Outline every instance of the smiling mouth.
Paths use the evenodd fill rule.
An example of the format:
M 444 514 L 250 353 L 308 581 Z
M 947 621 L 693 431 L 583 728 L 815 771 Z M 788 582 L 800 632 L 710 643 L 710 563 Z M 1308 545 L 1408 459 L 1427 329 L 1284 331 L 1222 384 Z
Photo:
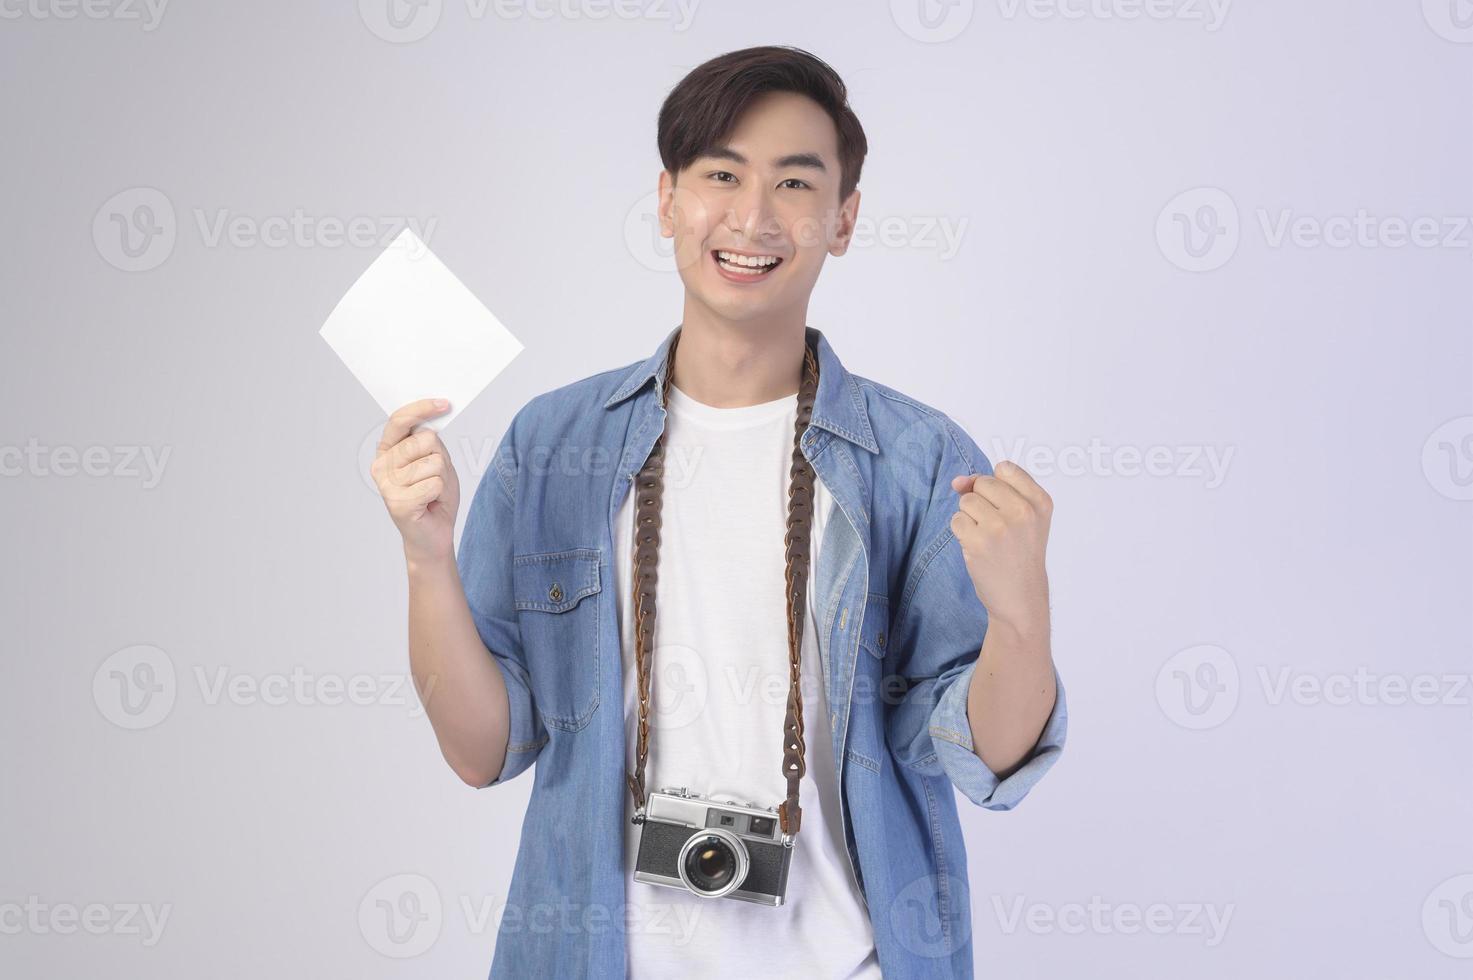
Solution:
M 738 281 L 757 281 L 767 278 L 783 261 L 781 257 L 767 255 L 754 256 L 723 250 L 712 250 L 710 254 L 725 278 Z

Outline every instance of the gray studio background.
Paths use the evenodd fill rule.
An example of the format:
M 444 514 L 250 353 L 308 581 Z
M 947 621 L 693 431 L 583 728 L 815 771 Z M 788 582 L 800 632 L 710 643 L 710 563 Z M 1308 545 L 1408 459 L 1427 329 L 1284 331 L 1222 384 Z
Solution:
M 857 247 L 827 267 L 809 314 L 849 367 L 948 411 L 990 454 L 1029 466 L 1058 502 L 1050 549 L 1056 652 L 1073 716 L 1064 759 L 1013 814 L 964 807 L 979 975 L 999 977 L 1465 977 L 1473 951 L 1473 320 L 1473 9 L 1466 1 L 918 0 L 837 4 L 426 0 L 249 3 L 0 1 L 4 222 L 0 246 L 0 493 L 4 646 L 0 710 L 0 975 L 7 977 L 480 977 L 488 970 L 531 778 L 477 793 L 449 772 L 406 683 L 405 582 L 397 536 L 364 472 L 382 414 L 316 333 L 337 299 L 406 222 L 527 347 L 445 433 L 463 483 L 463 508 L 513 413 L 537 392 L 645 357 L 680 317 L 680 284 L 649 232 L 658 103 L 685 71 L 716 53 L 756 43 L 798 43 L 842 72 L 870 139 Z

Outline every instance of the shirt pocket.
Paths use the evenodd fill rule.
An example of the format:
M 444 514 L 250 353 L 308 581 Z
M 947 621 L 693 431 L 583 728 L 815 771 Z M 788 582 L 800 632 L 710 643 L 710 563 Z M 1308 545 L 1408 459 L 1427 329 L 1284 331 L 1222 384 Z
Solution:
M 851 722 L 846 754 L 848 761 L 857 763 L 870 773 L 877 774 L 882 770 L 878 759 L 883 749 L 883 719 L 894 694 L 884 672 L 883 663 L 888 645 L 889 613 L 887 595 L 868 592 L 859 632 L 858 643 L 868 654 L 858 654 L 854 666 L 855 675 L 851 685 L 851 716 L 859 715 L 858 724 Z
M 546 726 L 571 731 L 583 728 L 593 715 L 599 701 L 600 622 L 598 595 L 601 591 L 600 550 L 583 548 L 563 551 L 513 556 L 513 589 L 522 642 L 535 705 Z
M 867 650 L 877 660 L 883 660 L 887 651 L 889 621 L 888 596 L 868 592 L 859 640 L 860 646 Z

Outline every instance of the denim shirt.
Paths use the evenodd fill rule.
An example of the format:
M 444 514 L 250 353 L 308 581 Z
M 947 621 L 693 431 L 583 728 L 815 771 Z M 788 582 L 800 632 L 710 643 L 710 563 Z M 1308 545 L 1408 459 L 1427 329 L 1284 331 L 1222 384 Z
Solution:
M 814 571 L 814 618 L 827 693 L 829 744 L 818 737 L 825 719 L 805 718 L 808 751 L 833 751 L 849 860 L 870 916 L 880 965 L 888 980 L 972 976 L 971 916 L 966 854 L 953 787 L 979 807 L 1011 810 L 1056 760 L 1065 740 L 1067 717 L 1063 686 L 1037 743 L 1019 766 L 1001 780 L 973 753 L 966 698 L 988 622 L 949 524 L 957 506 L 952 476 L 991 472 L 991 463 L 970 437 L 943 413 L 876 382 L 846 372 L 821 330 L 805 329 L 818 355 L 821 379 L 801 449 L 833 496 L 834 504 Z M 458 551 L 459 572 L 478 632 L 503 672 L 510 710 L 509 747 L 497 785 L 537 765 L 491 971 L 491 977 L 625 977 L 625 929 L 639 927 L 640 910 L 627 906 L 623 830 L 627 755 L 615 573 L 614 518 L 666 421 L 657 388 L 677 325 L 649 358 L 537 395 L 515 415 L 472 499 Z M 746 967 L 753 974 L 782 968 L 757 959 Z

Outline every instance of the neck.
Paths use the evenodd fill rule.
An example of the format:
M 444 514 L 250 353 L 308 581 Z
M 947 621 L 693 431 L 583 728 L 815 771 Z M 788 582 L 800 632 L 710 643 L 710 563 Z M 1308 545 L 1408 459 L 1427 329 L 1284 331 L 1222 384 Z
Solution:
M 790 322 L 736 323 L 686 315 L 682 322 L 670 381 L 684 393 L 698 402 L 717 408 L 735 408 L 764 403 L 797 394 L 802 380 L 806 326 L 801 318 Z

